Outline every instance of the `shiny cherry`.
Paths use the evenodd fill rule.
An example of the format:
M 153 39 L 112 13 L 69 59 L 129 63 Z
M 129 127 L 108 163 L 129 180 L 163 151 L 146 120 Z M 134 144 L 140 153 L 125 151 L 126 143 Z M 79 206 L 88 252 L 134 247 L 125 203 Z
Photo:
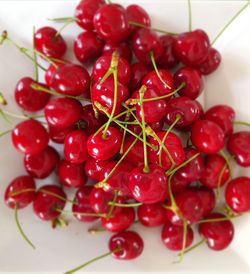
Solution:
M 59 59 L 57 60 L 53 60 L 53 63 L 50 64 L 46 70 L 44 76 L 45 81 L 48 86 L 51 86 L 51 80 L 53 75 L 57 69 L 58 67 L 62 66 L 66 63 L 70 63 L 69 62 L 64 60 L 59 60 Z M 41 85 L 40 82 L 39 85 Z
M 201 207 L 203 214 L 202 213 L 203 218 L 210 214 L 214 209 L 216 205 L 216 199 L 215 194 L 213 190 L 205 187 L 200 187 L 196 188 L 191 188 L 195 190 L 197 195 L 200 199 L 202 204 Z
M 103 48 L 103 54 L 111 54 L 115 51 L 118 52 L 119 56 L 123 58 L 129 62 L 130 63 L 132 59 L 132 52 L 128 43 L 126 42 L 117 43 L 109 41 L 107 41 Z
M 62 129 L 58 129 L 54 127 L 49 126 L 49 136 L 51 140 L 55 143 L 59 144 L 63 144 L 66 137 L 69 133 L 77 129 L 76 128 L 75 126 L 72 126 L 68 128 Z
M 103 168 L 107 165 L 109 161 L 107 161 L 95 160 L 94 158 L 90 157 L 86 160 L 84 167 L 85 169 L 85 174 L 86 174 L 88 178 L 98 182 L 100 181 L 102 176 L 102 172 Z
M 112 193 L 106 192 L 101 188 L 92 188 L 92 189 L 89 195 L 89 202 L 92 209 L 97 213 L 108 213 L 110 209 L 109 202 L 113 201 L 114 197 L 114 196 Z
M 202 75 L 208 75 L 214 72 L 219 66 L 221 62 L 221 54 L 215 49 L 211 47 L 210 47 L 208 51 L 208 55 L 204 62 L 200 64 L 197 68 L 199 70 Z
M 176 172 L 175 172 L 171 179 L 171 190 L 173 194 L 175 194 L 186 189 L 188 185 L 190 185 L 191 182 L 190 182 L 186 180 L 180 175 L 178 171 Z
M 152 227 L 159 226 L 163 225 L 166 221 L 166 218 L 165 211 L 163 208 L 161 203 L 156 203 L 158 204 L 144 204 L 140 206 L 139 206 L 137 214 L 139 222 L 143 225 L 147 227 Z
M 144 77 L 149 71 L 149 67 L 142 63 L 138 62 L 131 65 L 131 77 L 129 85 L 130 89 L 131 90 L 133 91 L 140 88 L 142 84 L 142 81 Z

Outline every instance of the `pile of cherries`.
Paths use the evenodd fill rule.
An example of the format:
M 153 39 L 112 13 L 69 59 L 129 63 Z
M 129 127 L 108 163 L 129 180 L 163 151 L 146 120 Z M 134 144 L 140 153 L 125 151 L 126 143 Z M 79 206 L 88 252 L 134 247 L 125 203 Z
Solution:
M 13 146 L 24 155 L 24 166 L 28 174 L 17 177 L 7 187 L 4 198 L 7 206 L 17 211 L 32 204 L 35 215 L 44 221 L 52 221 L 54 225 L 63 222 L 62 216 L 66 202 L 72 203 L 72 214 L 79 222 L 93 222 L 100 219 L 102 229 L 114 233 L 109 242 L 109 252 L 99 257 L 111 255 L 116 258 L 125 260 L 137 258 L 143 252 L 143 241 L 139 234 L 129 229 L 138 222 L 147 227 L 162 226 L 161 240 L 167 249 L 180 252 L 180 257 L 203 242 L 212 250 L 222 250 L 230 244 L 234 236 L 234 227 L 231 220 L 250 210 L 250 177 L 233 178 L 230 162 L 235 161 L 240 167 L 250 167 L 250 131 L 234 132 L 235 112 L 229 105 L 216 105 L 205 111 L 197 99 L 204 89 L 203 77 L 214 72 L 221 63 L 221 55 L 211 44 L 206 33 L 199 29 L 178 34 L 166 33 L 160 36 L 151 26 L 151 20 L 147 12 L 139 5 L 129 5 L 126 9 L 119 4 L 107 3 L 103 0 L 82 0 L 76 8 L 74 18 L 59 18 L 55 21 L 70 23 L 75 21 L 84 31 L 77 36 L 74 42 L 74 53 L 81 65 L 62 58 L 68 48 L 60 32 L 48 26 L 36 30 L 34 34 L 34 50 L 24 50 L 11 40 L 5 31 L 0 40 L 12 43 L 34 61 L 37 68 L 45 69 L 45 83 L 29 77 L 20 78 L 14 92 L 16 102 L 28 118 L 18 124 L 11 130 Z M 58 181 L 37 188 L 34 180 L 47 178 L 53 171 L 58 175 Z M 77 189 L 73 201 L 68 198 L 66 193 L 69 188 Z M 197 225 L 201 240 L 193 245 L 195 227 Z M 64 150 L 62 157 L 52 143 L 61 144 Z M 37 56 L 49 63 L 47 69 L 37 62 Z M 44 111 L 45 121 L 32 114 L 39 111 Z M 12 114 L 1 107 L 1 114 L 6 117 Z M 92 65 L 90 72 L 83 66 Z M 67 272 L 72 273 L 85 265 Z M 96 225 L 96 231 L 101 229 Z

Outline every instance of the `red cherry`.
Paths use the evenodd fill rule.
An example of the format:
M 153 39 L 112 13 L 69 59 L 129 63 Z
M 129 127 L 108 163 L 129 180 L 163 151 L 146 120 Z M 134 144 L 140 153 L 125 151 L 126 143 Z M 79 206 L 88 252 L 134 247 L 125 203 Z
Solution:
M 204 153 L 213 154 L 218 152 L 224 147 L 225 141 L 225 136 L 221 128 L 215 123 L 211 121 L 207 120 L 197 120 L 193 125 L 191 131 L 191 140 L 194 146 L 200 151 Z
M 201 187 L 197 188 L 193 188 L 196 192 L 197 195 L 200 199 L 202 203 L 202 206 L 201 206 L 203 213 L 203 217 L 205 217 L 211 213 L 214 209 L 216 205 L 216 198 L 213 190 L 209 189 L 205 187 Z
M 18 177 L 17 177 L 13 180 L 10 183 L 7 187 L 4 194 L 4 199 L 6 204 L 9 208 L 14 209 L 17 205 L 18 209 L 21 209 L 29 205 L 34 199 L 36 194 L 35 195 L 35 190 L 36 188 L 35 183 L 32 177 L 30 176 L 20 176 Z M 13 193 L 25 190 L 27 189 L 34 189 L 34 191 L 29 191 L 25 192 L 15 195 L 10 195 Z
M 113 127 L 109 127 L 106 133 L 106 136 L 103 136 L 103 130 L 99 132 L 96 134 L 92 135 L 88 138 L 87 145 L 88 152 L 90 156 L 98 160 L 105 160 L 109 159 L 115 155 L 119 150 L 121 145 L 122 139 L 122 138 L 121 134 L 119 130 Z
M 128 23 L 125 9 L 123 8 L 119 5 L 113 4 L 108 4 L 110 5 L 105 5 L 99 8 L 95 14 L 94 17 L 94 26 L 96 31 L 100 37 L 107 41 L 117 42 L 124 41 L 127 37 L 129 33 L 129 27 Z
M 84 167 L 85 169 L 85 174 L 86 174 L 88 178 L 98 182 L 101 180 L 102 172 L 103 168 L 108 164 L 108 161 L 106 161 L 96 160 L 90 157 L 86 160 Z
M 171 187 L 172 193 L 176 194 L 177 193 L 182 191 L 186 189 L 187 187 L 191 182 L 187 181 L 180 175 L 178 171 L 177 172 L 176 171 L 172 177 L 171 182 Z
M 63 209 L 65 205 L 65 200 L 61 200 L 66 199 L 66 195 L 63 190 L 59 187 L 55 185 L 45 185 L 38 189 L 36 196 L 33 203 L 33 210 L 35 214 L 36 215 L 41 219 L 47 221 L 56 219 L 61 213 L 56 209 L 62 210 L 64 210 Z M 58 197 L 62 197 L 62 199 L 61 199 Z M 55 196 L 53 195 L 51 194 L 55 194 Z M 49 192 L 51 193 L 46 193 Z
M 53 64 L 52 62 L 47 69 L 46 69 L 44 77 L 45 81 L 48 86 L 51 86 L 51 80 L 53 75 L 57 69 L 58 67 L 62 66 L 66 63 L 70 63 L 68 61 L 62 60 L 53 60 Z M 40 82 L 39 85 L 41 85 Z M 46 94 L 45 92 L 44 94 Z
M 65 129 L 70 127 L 80 120 L 82 113 L 82 106 L 80 102 L 74 99 L 68 98 L 54 98 L 47 104 L 44 111 L 45 115 L 45 117 L 49 125 L 50 126 L 59 129 Z
M 199 231 L 200 235 L 206 239 L 206 242 L 209 248 L 216 251 L 224 249 L 231 243 L 234 236 L 234 227 L 231 221 L 229 220 L 225 220 L 227 221 L 213 221 L 202 223 L 199 226 Z M 225 218 L 226 216 L 220 213 L 212 213 L 205 219 L 210 219 Z
M 162 225 L 166 222 L 166 218 L 165 211 L 163 208 L 161 203 L 156 203 L 158 204 L 144 204 L 140 206 L 139 206 L 137 214 L 138 215 L 138 219 L 142 225 L 149 227 L 153 227 Z
M 49 139 L 49 138 L 48 134 L 46 130 L 42 125 L 42 124 L 35 120 L 30 119 L 19 123 L 15 127 L 12 131 L 12 142 L 16 149 L 23 153 L 32 155 L 40 152 L 47 147 Z
M 136 168 L 130 173 L 129 180 L 129 187 L 131 191 L 134 198 L 139 202 L 150 204 L 160 202 L 167 198 L 168 194 L 167 183 L 166 177 L 164 171 L 156 165 L 150 163 L 149 167 L 149 171 L 147 172 L 144 171 L 144 167 L 142 165 Z
M 210 44 L 209 39 L 207 35 L 203 30 L 198 29 L 193 31 L 183 33 L 177 36 L 176 40 L 175 40 L 173 45 L 174 53 L 178 60 L 182 62 L 184 64 L 188 66 L 196 66 L 202 64 L 206 59 L 208 55 Z
M 74 53 L 76 57 L 79 61 L 83 63 L 88 61 L 92 61 L 94 59 L 99 57 L 102 53 L 102 51 L 104 43 L 94 32 L 90 31 L 86 31 L 79 34 L 76 39 L 74 43 Z
M 136 165 L 143 163 L 144 159 L 143 148 L 143 144 L 141 141 L 137 141 L 132 148 L 128 153 L 125 158 L 128 161 Z M 135 138 L 134 136 L 130 135 L 126 137 L 124 143 L 123 153 L 125 153 L 133 142 L 134 142 Z
M 58 167 L 58 175 L 60 182 L 64 185 L 68 187 L 80 187 L 84 185 L 86 183 L 87 179 L 85 174 L 83 165 L 71 164 L 73 163 L 68 162 L 65 160 L 61 160 Z
M 111 54 L 115 51 L 118 52 L 119 56 L 126 60 L 130 63 L 132 59 L 132 52 L 128 43 L 127 42 L 117 43 L 109 41 L 107 41 L 103 48 L 103 54 Z
M 58 163 L 60 158 L 58 153 L 53 147 L 49 146 L 48 145 L 45 149 L 38 153 L 33 155 L 26 154 L 24 157 L 24 166 L 26 170 L 31 176 L 36 178 L 43 179 L 49 176 L 51 173 L 56 167 Z
M 64 54 L 66 51 L 67 47 L 65 42 L 61 35 L 57 33 L 57 30 L 51 27 L 43 27 L 37 30 L 36 31 L 34 37 L 35 49 L 48 57 L 53 58 L 61 58 Z
M 162 232 L 161 237 L 164 244 L 168 249 L 175 251 L 179 251 L 183 249 L 184 229 L 184 227 L 176 226 L 175 226 L 169 222 L 166 222 L 162 230 Z M 192 243 L 194 238 L 194 234 L 192 228 L 188 226 L 187 228 L 186 239 L 185 248 L 188 248 Z
M 197 68 L 200 72 L 200 73 L 204 75 L 208 75 L 214 72 L 219 66 L 221 62 L 221 55 L 217 50 L 213 48 L 209 48 L 208 53 L 208 55 L 204 62 L 200 64 Z
M 65 139 L 68 134 L 76 129 L 76 127 L 74 126 L 67 128 L 63 129 L 59 129 L 49 126 L 49 136 L 50 138 L 54 143 L 63 144 Z
M 24 77 L 18 81 L 17 85 L 15 89 L 15 99 L 17 103 L 23 110 L 31 112 L 35 112 L 43 109 L 48 102 L 50 98 L 50 94 L 38 91 L 32 88 L 31 85 L 32 83 L 38 84 L 46 88 L 48 88 L 46 85 L 39 83 L 35 81 L 29 77 Z
M 130 85 L 129 83 L 130 90 L 134 91 L 135 90 L 140 88 L 142 84 L 142 81 L 145 75 L 149 72 L 149 67 L 142 63 L 133 63 L 135 64 L 131 65 L 131 74 Z
M 109 241 L 109 249 L 112 253 L 112 256 L 117 259 L 127 260 L 134 259 L 140 255 L 142 253 L 144 245 L 142 238 L 135 232 L 131 231 L 123 231 L 112 236 Z M 119 251 L 113 252 L 113 251 L 118 248 L 122 249 Z
M 238 177 L 230 181 L 227 186 L 225 192 L 225 197 L 227 205 L 235 212 L 240 213 L 248 212 L 250 209 L 250 202 L 249 198 L 250 192 L 250 178 L 241 176 L 243 177 Z
M 97 213 L 108 213 L 110 209 L 109 202 L 113 201 L 114 197 L 114 196 L 112 193 L 106 192 L 101 188 L 93 188 L 90 193 L 89 196 L 89 202 L 92 209 Z

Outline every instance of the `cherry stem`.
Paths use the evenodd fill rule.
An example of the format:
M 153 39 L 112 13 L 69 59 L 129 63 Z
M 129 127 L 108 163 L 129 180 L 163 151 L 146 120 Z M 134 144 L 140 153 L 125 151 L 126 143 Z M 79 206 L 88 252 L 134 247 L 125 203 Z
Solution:
M 112 214 L 115 207 L 114 203 L 115 204 L 118 197 L 118 195 L 119 191 L 117 190 L 115 190 L 114 197 L 112 202 L 113 204 L 111 204 L 109 211 L 106 217 L 108 220 L 110 218 Z
M 0 104 L 3 105 L 7 105 L 8 104 L 2 92 L 0 92 Z
M 150 28 L 151 30 L 157 32 L 165 34 L 176 35 L 178 34 L 176 33 L 167 31 L 157 28 Z M 128 21 L 129 25 L 135 26 L 143 28 L 149 28 L 149 27 L 141 23 L 140 23 L 133 21 L 129 21 L 129 23 Z
M 14 123 L 10 120 L 9 119 L 7 116 L 5 111 L 1 109 L 0 110 L 0 114 L 5 121 L 12 126 Z
M 14 113 L 1 109 L 0 108 L 0 112 L 2 112 L 6 115 L 14 118 L 21 119 L 26 119 L 28 118 L 33 119 L 42 118 L 45 116 L 43 115 L 29 115 L 25 113 L 26 114 L 21 115 Z
M 237 125 L 242 125 L 250 127 L 250 123 L 245 122 L 241 121 L 234 121 L 234 124 Z
M 250 5 L 250 1 L 248 0 L 246 4 L 242 7 L 239 10 L 229 21 L 221 30 L 216 36 L 213 40 L 211 44 L 211 46 L 215 44 L 215 43 L 218 39 L 223 33 L 240 14 Z
M 189 248 L 184 250 L 184 252 L 182 253 L 186 254 L 200 246 L 206 242 L 207 242 L 207 239 L 202 239 L 202 240 L 195 244 Z M 180 256 L 181 256 L 181 254 L 177 254 Z
M 39 77 L 38 65 L 37 58 L 37 54 L 35 50 L 35 26 L 33 26 L 33 51 L 34 59 L 35 75 L 35 80 L 38 81 Z
M 213 222 L 217 222 L 226 221 L 236 218 L 243 216 L 240 214 L 238 215 L 230 216 L 218 218 L 210 219 L 206 219 L 198 221 L 197 224 L 206 223 Z
M 223 150 L 222 151 L 221 149 L 220 154 L 224 159 L 226 162 L 229 169 L 230 174 L 230 178 L 234 177 L 233 176 L 232 167 L 230 161 L 232 160 L 230 159 L 229 158 Z
M 63 210 L 59 208 L 54 209 L 58 212 L 63 213 L 61 214 L 72 215 L 77 215 L 89 217 L 105 217 L 108 216 L 104 213 L 91 213 L 85 212 L 87 213 L 81 212 L 73 212 L 69 210 Z
M 18 229 L 23 239 L 34 249 L 35 249 L 35 246 L 34 245 L 29 239 L 26 235 L 23 229 L 22 228 L 21 224 L 19 220 L 18 213 L 18 203 L 16 203 L 15 206 L 14 211 L 15 221 Z
M 179 261 L 180 263 L 183 259 L 184 257 L 185 247 L 186 249 L 187 235 L 187 221 L 184 221 L 183 224 L 183 238 L 182 249 L 180 253 L 178 254 L 180 258 L 179 257 Z
M 65 28 L 76 21 L 74 17 L 73 19 L 70 19 L 66 20 L 64 25 L 59 29 L 55 35 L 55 39 L 60 35 Z
M 57 218 L 52 220 L 51 225 L 52 223 L 52 227 L 53 229 L 59 226 L 60 227 L 66 227 L 68 226 L 68 222 L 61 217 L 57 217 Z
M 189 18 L 188 29 L 190 33 L 192 30 L 192 13 L 191 0 L 188 0 L 188 14 Z
M 128 131 L 124 130 L 123 131 L 122 141 L 119 153 L 122 154 L 123 154 L 124 146 L 124 144 L 127 132 Z M 128 124 L 132 123 L 130 121 L 129 123 L 130 115 L 132 114 L 128 113 L 126 114 L 128 115 L 126 115 L 124 123 L 126 128 L 127 128 Z M 123 121 L 118 121 L 121 123 L 123 123 Z
M 131 207 L 138 207 L 142 205 L 144 203 L 129 203 L 127 204 L 115 203 L 111 201 L 107 204 L 112 205 L 118 207 L 128 208 Z
M 220 199 L 220 191 L 222 179 L 224 173 L 228 165 L 226 162 L 220 172 L 218 179 L 216 191 L 216 200 L 219 201 Z
M 92 228 L 88 229 L 88 233 L 89 233 L 94 235 L 98 233 L 104 232 L 107 230 L 105 228 L 101 227 L 94 227 L 96 228 Z
M 58 18 L 48 18 L 47 20 L 60 23 L 66 22 L 70 20 L 75 21 L 76 21 L 78 20 L 74 17 L 62 17 Z
M 8 129 L 10 130 L 7 130 L 3 132 L 0 133 L 0 138 L 6 135 L 7 135 L 7 134 L 12 132 L 12 129 Z

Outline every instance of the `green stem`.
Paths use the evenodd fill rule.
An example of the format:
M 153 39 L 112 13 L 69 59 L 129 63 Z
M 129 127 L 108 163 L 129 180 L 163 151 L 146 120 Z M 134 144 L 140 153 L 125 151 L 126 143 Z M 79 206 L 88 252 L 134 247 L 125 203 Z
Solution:
M 96 228 L 92 228 L 88 229 L 88 233 L 89 233 L 94 235 L 98 233 L 104 232 L 107 230 L 105 228 L 101 227 L 94 227 Z
M 2 92 L 0 92 L 0 104 L 3 105 L 7 105 L 8 104 Z
M 228 165 L 226 162 L 225 164 L 220 172 L 218 179 L 216 191 L 216 198 L 218 202 L 220 199 L 220 191 L 222 180 L 223 175 Z
M 167 31 L 157 28 L 150 28 L 151 30 L 157 32 L 165 34 L 176 35 L 178 34 L 176 33 Z M 143 28 L 147 28 L 149 27 L 145 25 L 137 22 L 131 21 L 127 22 L 129 23 L 129 25 L 135 26 Z
M 109 219 L 112 215 L 113 211 L 115 207 L 115 205 L 111 205 L 108 213 L 106 218 Z M 119 191 L 117 190 L 115 190 L 113 201 L 113 203 L 115 203 L 118 197 Z
M 200 246 L 206 242 L 208 241 L 206 239 L 202 239 L 202 240 L 195 244 L 189 248 L 184 250 L 184 254 L 186 254 Z
M 49 22 L 50 21 L 61 23 L 62 23 L 66 22 L 70 20 L 74 21 L 72 20 L 76 21 L 76 18 L 74 17 L 61 17 L 59 18 L 48 18 Z
M 0 116 L 2 116 L 2 117 L 6 122 L 12 126 L 14 123 L 10 120 L 9 119 L 6 115 L 5 111 L 1 109 L 0 110 Z
M 75 19 L 71 19 L 67 20 L 63 26 L 59 29 L 55 35 L 55 38 L 57 38 L 62 32 L 65 28 L 74 22 L 75 22 Z
M 12 129 L 5 131 L 1 133 L 0 134 L 0 138 L 9 133 L 12 132 Z
M 32 36 L 33 44 L 33 51 L 34 59 L 35 75 L 35 81 L 37 81 L 38 83 L 39 77 L 38 65 L 37 58 L 37 54 L 35 50 L 35 26 L 33 26 L 33 38 Z
M 250 127 L 250 123 L 245 122 L 241 121 L 234 121 L 234 124 L 237 125 L 242 125 Z
M 107 204 L 112 205 L 118 207 L 122 207 L 126 208 L 131 207 L 138 207 L 142 205 L 144 203 L 131 203 L 127 204 L 115 203 L 111 201 Z
M 63 210 L 59 208 L 56 208 L 55 210 L 63 214 L 70 215 L 77 215 L 89 217 L 106 217 L 106 214 L 104 213 L 91 213 L 85 212 L 87 213 L 81 212 L 73 212 L 69 210 Z
M 188 29 L 190 33 L 192 30 L 192 13 L 191 0 L 188 0 L 188 12 L 189 20 Z
M 236 218 L 243 216 L 240 214 L 239 215 L 235 215 L 230 217 L 225 217 L 210 219 L 206 219 L 198 221 L 197 224 L 207 223 L 212 222 L 217 222 L 226 221 Z
M 233 174 L 231 164 L 229 159 L 225 152 L 222 150 L 221 149 L 220 154 L 224 159 L 226 162 L 229 169 L 230 174 L 230 178 L 234 177 L 233 176 Z
M 186 248 L 187 236 L 187 221 L 184 221 L 183 226 L 183 240 L 182 249 L 180 253 L 179 254 L 180 258 L 178 259 L 180 259 L 179 262 L 181 262 L 182 261 L 184 257 L 184 253 Z

